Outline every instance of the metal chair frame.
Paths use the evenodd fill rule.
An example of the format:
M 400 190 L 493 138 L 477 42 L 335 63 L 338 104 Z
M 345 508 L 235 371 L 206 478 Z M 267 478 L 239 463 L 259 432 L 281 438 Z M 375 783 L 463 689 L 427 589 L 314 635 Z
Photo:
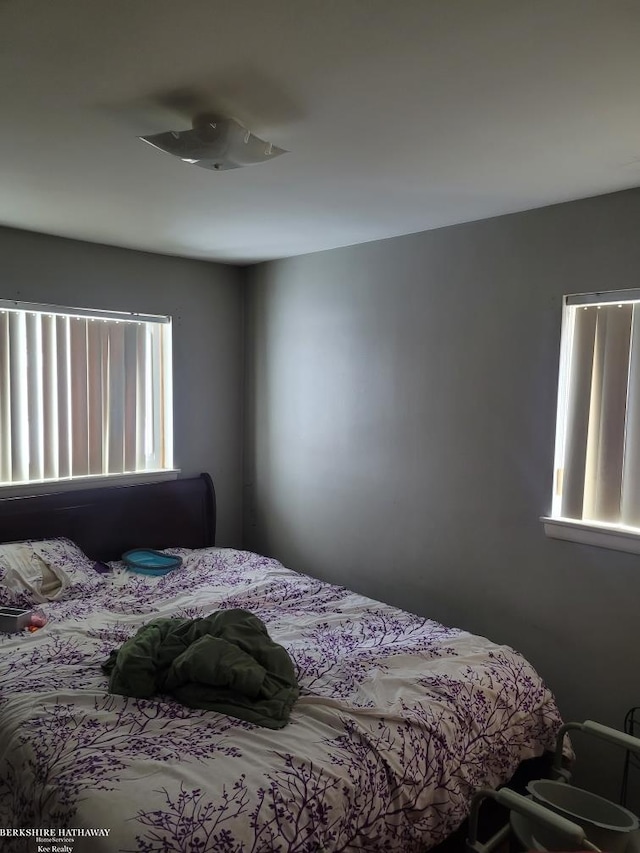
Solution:
M 478 825 L 480 808 L 484 800 L 491 798 L 511 812 L 516 812 L 532 822 L 558 834 L 568 846 L 564 849 L 590 850 L 599 853 L 600 849 L 590 842 L 583 827 L 527 797 L 505 787 L 498 790 L 484 788 L 477 791 L 472 800 L 466 846 L 467 853 L 491 853 L 509 838 L 512 830 L 510 821 L 486 842 L 480 842 L 478 838 Z M 627 751 L 627 755 L 640 756 L 640 739 L 626 732 L 622 732 L 587 719 L 584 723 L 571 722 L 562 726 L 558 732 L 552 768 L 552 776 L 568 784 L 570 780 L 570 774 L 562 765 L 564 741 L 565 735 L 571 731 L 578 731 L 623 748 Z

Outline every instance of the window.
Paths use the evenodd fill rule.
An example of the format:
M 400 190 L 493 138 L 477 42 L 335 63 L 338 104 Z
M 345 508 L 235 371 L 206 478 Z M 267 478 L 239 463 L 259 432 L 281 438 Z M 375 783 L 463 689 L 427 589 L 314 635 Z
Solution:
M 557 418 L 554 488 L 551 518 L 544 519 L 549 535 L 640 553 L 640 291 L 618 291 L 608 293 L 586 294 L 565 297 L 563 320 Z
M 168 470 L 173 467 L 171 343 L 171 318 L 63 308 L 0 300 L 0 486 L 39 482 Z

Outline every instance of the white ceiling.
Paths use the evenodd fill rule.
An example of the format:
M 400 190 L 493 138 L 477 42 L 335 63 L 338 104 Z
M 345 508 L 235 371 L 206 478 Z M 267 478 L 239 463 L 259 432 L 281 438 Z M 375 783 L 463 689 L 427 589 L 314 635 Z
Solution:
M 0 224 L 151 251 L 238 263 L 270 259 L 414 232 L 640 185 L 640 2 L 636 0 L 123 0 L 0 0 Z M 138 134 L 190 127 L 185 91 L 197 91 L 199 105 L 225 110 L 256 133 L 291 152 L 270 162 L 232 171 L 213 172 L 185 164 L 138 141 Z M 155 97 L 170 94 L 171 108 L 151 106 Z

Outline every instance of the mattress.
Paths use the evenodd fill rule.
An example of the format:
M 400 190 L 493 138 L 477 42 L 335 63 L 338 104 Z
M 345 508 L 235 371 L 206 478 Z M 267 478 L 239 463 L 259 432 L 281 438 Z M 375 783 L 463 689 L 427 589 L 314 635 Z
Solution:
M 200 550 L 175 549 L 183 565 L 162 577 L 135 575 L 118 566 L 88 586 L 78 585 L 66 597 L 40 606 L 49 622 L 34 634 L 0 635 L 0 822 L 3 850 L 35 851 L 37 840 L 60 844 L 67 838 L 74 853 L 84 851 L 198 851 L 202 853 L 355 851 L 359 850 L 422 851 L 440 842 L 464 821 L 475 789 L 506 783 L 521 762 L 553 748 L 561 721 L 554 698 L 530 663 L 515 650 L 292 571 L 275 560 L 240 550 L 212 548 Z M 286 648 L 294 663 L 301 692 L 285 728 L 275 731 L 211 711 L 189 709 L 168 696 L 140 699 L 108 694 L 108 680 L 101 667 L 109 654 L 149 621 L 165 616 L 195 619 L 229 607 L 247 609 L 263 620 L 272 639 Z

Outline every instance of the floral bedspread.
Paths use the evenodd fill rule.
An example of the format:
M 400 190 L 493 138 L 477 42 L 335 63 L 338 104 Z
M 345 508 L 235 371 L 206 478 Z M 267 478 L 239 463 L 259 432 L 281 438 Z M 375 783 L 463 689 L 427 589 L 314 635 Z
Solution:
M 275 560 L 238 550 L 212 548 L 200 551 L 177 550 L 184 560 L 182 567 L 159 579 L 115 570 L 87 594 L 41 606 L 49 624 L 35 634 L 0 635 L 0 827 L 109 829 L 109 836 L 78 837 L 69 845 L 73 852 L 178 851 L 193 853 L 315 853 L 319 851 L 421 851 L 441 841 L 463 821 L 474 789 L 507 781 L 521 761 L 552 747 L 561 721 L 552 695 L 527 660 L 511 649 L 285 569 Z M 209 711 L 193 711 L 170 699 L 138 700 L 109 694 L 101 663 L 143 624 L 160 616 L 198 617 L 232 606 L 248 609 L 265 621 L 271 637 L 287 649 L 295 663 L 302 692 L 285 729 L 273 731 Z M 2 838 L 2 850 L 37 851 L 35 838 Z

